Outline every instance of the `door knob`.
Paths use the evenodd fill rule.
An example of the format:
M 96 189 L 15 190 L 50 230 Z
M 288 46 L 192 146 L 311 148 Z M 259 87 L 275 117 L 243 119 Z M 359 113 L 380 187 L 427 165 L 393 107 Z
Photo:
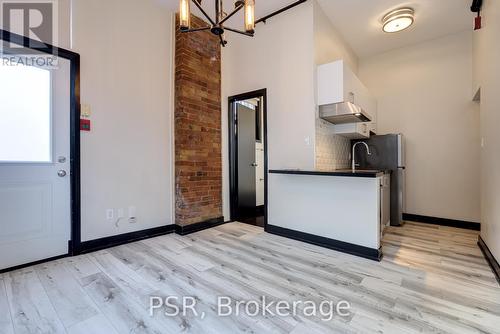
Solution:
M 252 167 L 256 167 L 259 165 L 256 163 L 252 163 L 251 165 Z
M 59 177 L 65 177 L 67 174 L 68 173 L 64 170 L 59 170 L 57 174 Z

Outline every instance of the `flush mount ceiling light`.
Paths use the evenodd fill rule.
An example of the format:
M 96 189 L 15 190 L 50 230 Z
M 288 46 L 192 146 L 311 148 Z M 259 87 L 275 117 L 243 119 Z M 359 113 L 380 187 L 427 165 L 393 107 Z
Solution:
M 401 31 L 406 29 L 410 27 L 414 22 L 414 17 L 415 11 L 411 8 L 401 8 L 392 11 L 385 15 L 382 20 L 383 26 L 383 31 L 387 33 L 393 33 Z
M 192 32 L 209 30 L 210 32 L 219 37 L 221 45 L 225 46 L 227 42 L 224 37 L 225 30 L 248 36 L 253 37 L 255 25 L 262 22 L 266 23 L 266 20 L 307 1 L 308 0 L 299 0 L 283 8 L 261 18 L 257 20 L 255 18 L 255 0 L 238 0 L 234 1 L 234 9 L 229 13 L 224 12 L 223 0 L 215 0 L 215 11 L 216 15 L 215 20 L 211 18 L 202 7 L 202 0 L 180 0 L 179 15 L 180 28 L 181 32 Z M 191 28 L 191 12 L 190 5 L 192 1 L 207 20 L 205 27 Z M 224 23 L 237 13 L 244 8 L 244 30 L 239 30 L 225 26 Z

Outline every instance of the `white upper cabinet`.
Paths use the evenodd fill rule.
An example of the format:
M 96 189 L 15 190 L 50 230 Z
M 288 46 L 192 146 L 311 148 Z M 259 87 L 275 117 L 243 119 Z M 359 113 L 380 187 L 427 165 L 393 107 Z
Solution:
M 350 102 L 360 107 L 369 115 L 373 118 L 377 112 L 377 104 L 375 98 L 371 95 L 367 89 L 342 59 L 338 61 L 318 66 L 318 104 L 319 106 L 345 102 Z
M 344 82 L 344 61 L 337 61 L 337 62 L 321 65 L 318 66 L 318 103 L 320 106 L 348 101 L 349 96 L 346 93 L 348 89 L 343 88 L 347 85 Z

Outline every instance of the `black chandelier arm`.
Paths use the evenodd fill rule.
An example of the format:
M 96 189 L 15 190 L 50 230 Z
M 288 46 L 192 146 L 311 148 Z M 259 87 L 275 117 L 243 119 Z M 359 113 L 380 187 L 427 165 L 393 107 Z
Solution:
M 249 32 L 242 30 L 235 29 L 223 26 L 223 23 L 227 22 L 232 17 L 242 9 L 245 5 L 240 1 L 237 2 L 239 3 L 231 13 L 222 18 L 221 0 L 215 0 L 216 18 L 215 22 L 202 7 L 200 0 L 191 0 L 209 22 L 210 26 L 182 30 L 182 32 L 191 32 L 211 30 L 212 33 L 219 36 L 220 43 L 222 47 L 225 47 L 227 43 L 224 38 L 223 34 L 225 30 L 250 37 L 254 37 L 254 32 Z M 271 18 L 295 7 L 303 3 L 307 2 L 307 0 L 298 0 L 283 8 L 278 10 L 255 21 L 255 25 L 259 23 L 264 22 Z
M 229 14 L 219 22 L 220 25 L 227 21 L 229 19 L 241 10 L 241 9 L 245 6 L 241 4 L 238 6 Z
M 205 27 L 199 28 L 194 28 L 185 30 L 181 30 L 182 33 L 186 33 L 193 32 L 209 30 L 212 28 L 209 26 Z
M 254 34 L 239 30 L 227 27 L 224 27 L 224 29 L 232 32 L 240 34 L 251 37 L 254 37 Z
M 222 47 L 225 47 L 227 43 L 227 41 L 225 41 L 222 35 L 219 35 L 220 43 Z
M 210 23 L 213 26 L 217 25 L 216 24 L 205 11 L 202 7 L 198 0 L 192 0 L 193 2 L 206 18 Z
M 299 0 L 281 9 L 274 12 L 259 19 L 255 21 L 255 25 L 256 24 L 263 22 L 265 23 L 267 20 L 290 9 L 291 9 L 303 3 L 307 2 L 307 0 Z M 194 1 L 196 0 L 192 0 Z

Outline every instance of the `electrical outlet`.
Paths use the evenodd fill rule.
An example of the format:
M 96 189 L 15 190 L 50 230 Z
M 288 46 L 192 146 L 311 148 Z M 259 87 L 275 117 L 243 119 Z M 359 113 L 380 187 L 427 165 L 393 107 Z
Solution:
M 106 212 L 106 219 L 109 220 L 113 220 L 114 218 L 114 210 L 112 209 L 107 209 Z
M 117 210 L 117 219 L 121 219 L 125 217 L 124 211 L 125 210 L 121 208 Z
M 129 223 L 133 224 L 137 223 L 137 211 L 135 206 L 130 206 L 128 210 L 129 216 L 128 214 L 129 218 L 128 219 Z

